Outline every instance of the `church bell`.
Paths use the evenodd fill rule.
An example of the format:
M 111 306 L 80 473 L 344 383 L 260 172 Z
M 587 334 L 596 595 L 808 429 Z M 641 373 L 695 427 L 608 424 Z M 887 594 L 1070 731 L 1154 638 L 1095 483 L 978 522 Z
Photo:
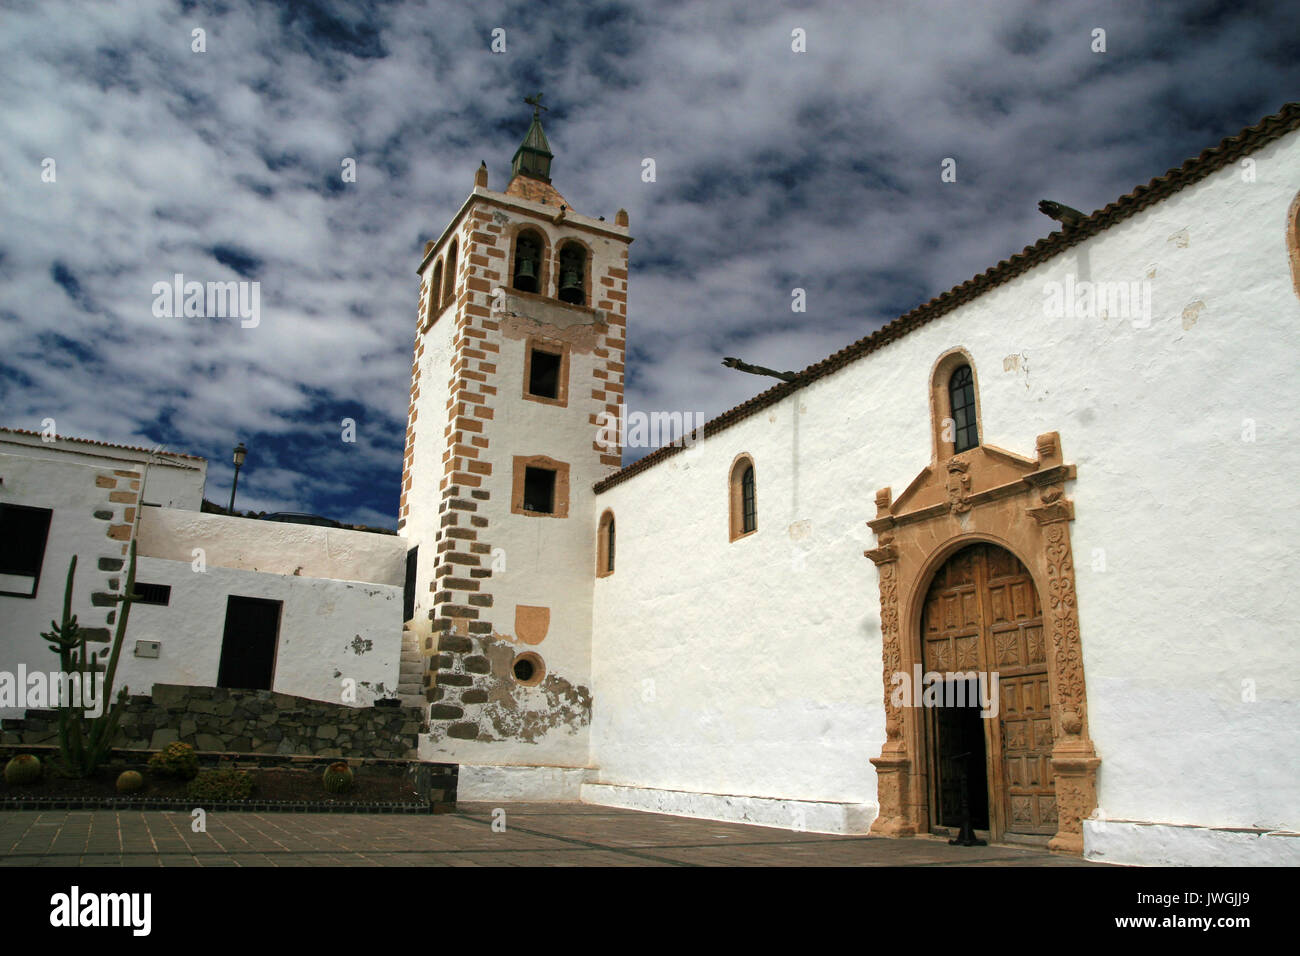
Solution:
M 514 287 L 526 292 L 538 292 L 538 283 L 536 261 L 532 256 L 520 257 L 517 265 L 514 283 Z
M 567 269 L 562 272 L 559 294 L 559 298 L 563 301 L 574 304 L 580 304 L 585 296 L 580 271 L 573 269 Z

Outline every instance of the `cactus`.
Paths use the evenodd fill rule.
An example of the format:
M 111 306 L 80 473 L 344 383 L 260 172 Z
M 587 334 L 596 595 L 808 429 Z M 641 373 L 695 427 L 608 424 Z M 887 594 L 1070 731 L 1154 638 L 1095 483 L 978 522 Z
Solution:
M 144 779 L 141 773 L 129 770 L 121 773 L 117 779 L 116 784 L 117 791 L 121 793 L 132 793 L 141 790 L 144 784 Z
M 20 754 L 9 760 L 4 769 L 4 781 L 11 786 L 20 786 L 36 782 L 42 775 L 42 766 L 40 760 L 35 756 L 28 754 Z
M 230 767 L 224 767 L 216 769 L 202 771 L 187 785 L 187 796 L 193 800 L 208 801 L 231 801 L 248 800 L 254 789 L 254 780 L 250 773 Z
M 59 700 L 59 728 L 60 754 L 64 767 L 76 776 L 91 777 L 107 756 L 128 696 L 128 688 L 123 687 L 115 700 L 111 702 L 114 681 L 134 593 L 136 562 L 135 540 L 130 543 L 125 589 L 118 599 L 119 608 L 115 631 L 100 693 L 102 697 L 102 711 L 98 717 L 88 718 L 81 713 L 75 701 Z M 77 674 L 83 688 L 92 680 L 97 669 L 75 615 L 71 613 L 72 594 L 77 558 L 75 554 L 71 559 L 67 575 L 61 623 L 52 621 L 51 630 L 40 635 L 49 642 L 50 649 L 59 655 L 61 672 L 68 675 Z
M 323 783 L 326 791 L 333 794 L 339 794 L 351 791 L 354 781 L 353 772 L 346 762 L 339 761 L 329 765 L 323 773 Z
M 186 743 L 178 741 L 169 744 L 160 751 L 155 753 L 149 758 L 148 767 L 151 773 L 164 777 L 173 777 L 191 780 L 199 773 L 199 763 L 197 755 L 193 747 Z

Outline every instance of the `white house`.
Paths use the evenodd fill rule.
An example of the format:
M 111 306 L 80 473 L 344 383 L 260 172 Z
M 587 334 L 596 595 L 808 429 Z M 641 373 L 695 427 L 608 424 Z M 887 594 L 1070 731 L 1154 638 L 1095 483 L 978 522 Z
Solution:
M 102 662 L 108 655 L 125 581 L 128 546 L 137 544 L 136 592 L 115 684 L 146 695 L 155 683 L 268 689 L 299 696 L 360 706 L 399 695 L 405 548 L 397 536 L 201 513 L 206 461 L 192 456 L 3 428 L 0 437 L 0 672 L 9 675 L 8 692 L 14 693 L 16 674 L 57 670 L 57 659 L 40 636 L 61 615 L 68 564 L 77 556 L 73 610 Z M 32 700 L 7 700 L 0 693 L 0 716 L 20 716 Z

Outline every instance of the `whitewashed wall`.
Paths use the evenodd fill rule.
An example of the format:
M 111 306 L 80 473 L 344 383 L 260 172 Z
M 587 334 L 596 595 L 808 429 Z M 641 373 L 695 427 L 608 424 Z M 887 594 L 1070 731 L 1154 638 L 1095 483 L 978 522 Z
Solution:
M 405 545 L 398 536 L 283 522 L 276 522 L 173 509 L 145 508 L 140 519 L 138 550 L 139 555 L 190 563 L 200 548 L 207 565 L 317 578 L 362 581 L 401 587 L 404 581 Z
M 1300 830 L 1300 758 L 1294 746 L 1300 683 L 1291 600 L 1300 515 L 1290 504 L 1289 482 L 1300 466 L 1294 409 L 1300 406 L 1300 308 L 1288 268 L 1285 215 L 1300 186 L 1300 138 L 1293 134 L 1255 154 L 1256 182 L 1242 182 L 1239 169 L 1226 169 L 726 431 L 597 497 L 593 516 L 612 506 L 619 526 L 617 572 L 595 582 L 593 759 L 603 782 L 709 793 L 875 803 L 874 758 L 884 739 L 877 574 L 861 551 L 873 545 L 874 492 L 885 485 L 900 493 L 931 458 L 928 382 L 937 357 L 958 345 L 974 356 L 985 442 L 1032 459 L 1036 434 L 1059 430 L 1065 459 L 1078 465 L 1072 533 L 1092 735 L 1100 756 L 1099 803 L 1110 819 Z M 1075 279 L 1152 282 L 1154 315 L 1147 329 L 1124 319 L 1048 319 L 1044 311 L 1045 283 Z M 759 532 L 729 544 L 726 482 L 732 460 L 745 451 L 756 461 Z M 1243 702 L 1243 682 L 1250 681 L 1255 700 Z
M 48 672 L 57 669 L 58 659 L 41 636 L 61 614 L 67 572 L 72 556 L 78 556 L 72 610 L 84 628 L 105 628 L 112 605 L 92 603 L 92 594 L 118 593 L 124 576 L 119 569 L 125 541 L 107 536 L 113 526 L 126 530 L 133 505 L 109 500 L 112 489 L 96 484 L 98 477 L 127 489 L 133 478 L 114 475 L 114 471 L 142 471 L 143 466 L 127 458 L 115 459 L 101 452 L 83 453 L 82 446 L 64 442 L 58 447 L 27 442 L 25 437 L 0 432 L 0 503 L 50 509 L 52 513 L 37 590 L 33 597 L 0 595 L 0 671 L 16 672 L 19 665 Z M 197 473 L 201 499 L 202 469 L 184 469 L 185 475 L 173 483 L 183 487 Z M 21 717 L 22 707 L 0 707 L 0 716 Z M 171 469 L 156 465 L 150 470 L 156 475 Z M 100 561 L 119 562 L 101 568 Z
M 401 641 L 402 591 L 400 586 L 279 574 L 210 565 L 204 573 L 195 572 L 190 562 L 146 557 L 138 559 L 137 580 L 172 587 L 168 606 L 133 604 L 118 671 L 117 686 L 130 686 L 132 693 L 149 693 L 154 683 L 216 686 L 228 597 L 235 595 L 283 602 L 272 689 L 281 693 L 334 702 L 370 706 L 376 698 L 395 697 Z M 161 645 L 158 659 L 136 657 L 136 643 L 157 640 Z M 343 679 L 357 681 L 356 701 L 342 700 Z
M 493 547 L 493 575 L 487 582 L 494 604 L 482 616 L 493 621 L 495 631 L 515 636 L 517 652 L 532 651 L 541 657 L 548 673 L 590 690 L 591 579 L 595 568 L 594 544 L 596 516 L 592 513 L 592 485 L 611 470 L 599 464 L 591 448 L 597 430 L 587 420 L 604 406 L 589 398 L 596 385 L 594 355 L 573 351 L 570 356 L 568 408 L 522 400 L 526 341 L 501 337 L 494 384 L 499 390 L 486 403 L 495 413 L 486 434 L 493 443 L 481 459 L 492 463 L 493 473 L 483 478 L 482 487 L 492 497 L 479 508 L 491 520 L 484 537 Z M 454 759 L 469 764 L 533 764 L 574 767 L 587 767 L 589 752 L 588 727 L 565 722 L 535 741 L 507 739 L 489 743 L 443 739 L 431 751 L 439 759 Z M 547 518 L 510 514 L 514 455 L 545 455 L 570 463 L 568 518 Z M 514 635 L 516 608 L 520 605 L 550 607 L 550 625 L 545 639 L 537 645 L 525 644 Z M 543 707 L 542 689 L 523 689 L 523 706 Z M 607 266 L 598 256 L 594 275 Z
M 449 307 L 435 323 L 421 335 L 425 351 L 419 360 L 420 378 L 420 395 L 416 404 L 416 438 L 410 475 L 412 484 L 408 492 L 409 515 L 399 532 L 408 548 L 418 545 L 414 617 L 411 625 L 422 649 L 432 632 L 429 613 L 433 606 L 433 593 L 430 589 L 437 563 L 435 543 L 439 522 L 438 504 L 441 499 L 440 482 L 444 472 L 442 458 L 446 450 L 447 388 L 451 375 L 451 344 L 455 329 L 454 310 Z
M 46 460 L 69 461 L 110 470 L 116 468 L 139 470 L 143 475 L 143 501 L 163 507 L 200 510 L 206 477 L 207 462 L 202 459 L 169 454 L 165 452 L 154 453 L 93 442 L 61 438 L 47 442 L 38 435 L 20 433 L 0 428 L 0 451 Z

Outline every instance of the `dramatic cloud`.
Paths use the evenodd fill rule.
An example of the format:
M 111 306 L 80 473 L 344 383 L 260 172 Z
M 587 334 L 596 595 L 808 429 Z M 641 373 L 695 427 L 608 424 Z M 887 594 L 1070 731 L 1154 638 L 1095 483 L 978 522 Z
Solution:
M 240 438 L 252 449 L 240 490 L 244 508 L 309 511 L 394 527 L 421 250 L 463 202 L 481 158 L 499 189 L 529 117 L 521 96 L 544 89 L 556 187 L 582 212 L 609 217 L 621 206 L 631 213 L 629 405 L 717 414 L 767 387 L 764 381 L 720 367 L 723 354 L 783 369 L 801 369 L 1053 230 L 1035 206 L 1042 197 L 1091 211 L 1296 98 L 1300 48 L 1265 4 L 1183 3 L 1152 10 L 1139 4 L 947 3 L 770 5 L 750 2 L 640 3 L 78 3 L 52 1 L 0 11 L 0 163 L 4 201 L 0 232 L 0 424 L 37 429 L 50 417 L 62 433 L 198 453 L 212 459 L 208 497 L 222 502 L 229 489 L 229 448 Z M 178 274 L 200 281 L 259 281 L 261 323 L 155 316 L 153 286 Z M 791 312 L 792 289 L 806 289 L 807 312 Z M 343 418 L 356 419 L 356 444 L 341 442 Z M 940 182 L 944 159 L 956 160 L 957 182 Z M 506 53 L 489 50 L 495 28 L 505 29 Z M 1106 53 L 1092 52 L 1094 28 L 1106 30 Z M 655 159 L 656 182 L 642 182 L 643 159 Z M 806 53 L 792 51 L 793 30 L 806 32 Z M 340 176 L 346 159 L 356 160 L 356 183 Z M 193 52 L 194 30 L 203 29 L 206 52 Z

